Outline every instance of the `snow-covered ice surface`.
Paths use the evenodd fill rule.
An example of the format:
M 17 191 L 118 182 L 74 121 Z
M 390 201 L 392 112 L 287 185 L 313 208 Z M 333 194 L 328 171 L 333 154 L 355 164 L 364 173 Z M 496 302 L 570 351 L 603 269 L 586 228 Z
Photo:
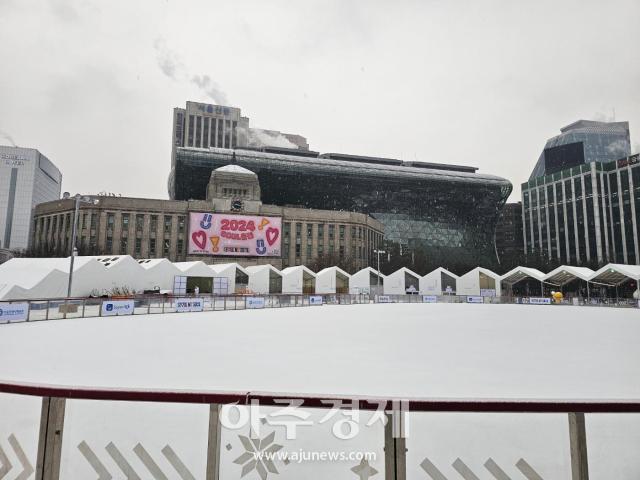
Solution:
M 605 399 L 640 399 L 640 311 L 631 309 L 503 305 L 431 304 L 379 304 L 214 312 L 64 320 L 0 326 L 0 379 L 87 386 L 250 391 L 410 397 Z M 489 458 L 511 478 L 523 478 L 521 458 L 545 479 L 570 479 L 567 415 L 410 413 L 407 466 L 409 479 L 429 479 L 424 467 L 438 469 L 447 479 L 461 478 L 462 463 L 480 478 L 494 478 L 485 465 Z M 72 400 L 67 403 L 61 479 L 98 478 L 78 446 L 84 442 L 115 477 L 124 479 L 114 458 L 114 446 L 142 478 L 152 478 L 140 457 L 139 443 L 169 478 L 180 478 L 166 456 L 166 444 L 198 479 L 204 478 L 208 408 L 202 404 L 193 406 Z M 640 479 L 640 415 L 587 415 L 587 429 L 591 479 Z M 275 431 L 274 442 L 289 452 L 303 450 L 375 451 L 373 480 L 384 478 L 382 425 L 363 426 L 358 436 L 349 442 L 333 438 L 330 428 L 341 415 L 310 430 L 301 427 L 297 440 L 286 440 L 283 428 L 264 424 L 263 438 Z M 36 399 L 0 394 L 0 444 L 15 466 L 19 463 L 6 439 L 14 432 L 30 459 L 35 459 L 39 405 Z M 359 461 L 321 462 L 300 465 L 275 461 L 280 479 L 317 478 L 358 479 L 352 469 Z M 249 433 L 246 426 L 239 430 L 222 430 L 222 480 L 239 479 L 246 462 L 233 463 L 245 450 L 240 436 Z M 309 410 L 316 423 L 327 411 Z M 243 478 L 260 479 L 255 468 Z
M 640 334 L 640 311 L 632 309 L 506 305 L 438 304 L 382 304 L 374 305 L 335 306 L 77 319 L 0 326 L 0 379 L 76 385 L 360 395 L 414 397 L 458 397 L 593 398 L 640 398 L 640 350 L 636 345 Z

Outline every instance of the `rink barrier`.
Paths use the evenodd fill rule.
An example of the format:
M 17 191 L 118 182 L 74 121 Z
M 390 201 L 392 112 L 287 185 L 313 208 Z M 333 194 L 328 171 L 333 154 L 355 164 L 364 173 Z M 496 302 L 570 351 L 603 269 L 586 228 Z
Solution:
M 384 410 L 384 438 L 379 439 L 384 445 L 384 472 L 380 479 L 407 480 L 407 447 L 418 448 L 417 444 L 411 444 L 412 437 L 407 435 L 409 412 L 424 412 L 518 413 L 522 414 L 543 413 L 567 414 L 567 419 L 571 477 L 577 480 L 589 480 L 589 468 L 585 414 L 640 413 L 640 399 L 610 400 L 498 398 L 488 399 L 456 398 L 410 398 L 350 397 L 342 395 L 322 395 L 256 392 L 249 391 L 231 392 L 188 390 L 112 388 L 89 387 L 13 382 L 0 382 L 0 393 L 41 397 L 35 476 L 36 480 L 59 480 L 62 461 L 62 448 L 65 425 L 65 411 L 67 399 L 138 402 L 145 406 L 152 402 L 209 405 L 207 446 L 206 453 L 206 480 L 221 480 L 220 463 L 223 446 L 221 440 L 221 408 L 225 405 L 242 405 L 281 406 L 295 401 L 296 408 L 326 408 L 331 404 L 334 408 L 353 410 Z M 139 438 L 139 432 L 132 431 L 132 438 Z M 88 429 L 92 427 L 90 423 L 83 426 Z M 526 478 L 543 478 L 535 475 Z
M 385 295 L 349 294 L 312 294 L 224 295 L 199 294 L 178 296 L 166 295 L 141 295 L 105 298 L 92 297 L 35 299 L 21 300 L 0 300 L 0 313 L 3 306 L 15 307 L 16 315 L 10 316 L 0 314 L 0 324 L 72 318 L 87 318 L 105 316 L 199 312 L 272 308 L 303 307 L 313 307 L 325 305 L 344 305 L 378 303 L 456 303 L 509 304 L 595 306 L 601 307 L 632 308 L 640 306 L 640 302 L 634 299 L 590 298 L 572 297 L 556 302 L 548 298 L 528 297 L 493 297 L 450 295 L 425 295 L 411 294 Z

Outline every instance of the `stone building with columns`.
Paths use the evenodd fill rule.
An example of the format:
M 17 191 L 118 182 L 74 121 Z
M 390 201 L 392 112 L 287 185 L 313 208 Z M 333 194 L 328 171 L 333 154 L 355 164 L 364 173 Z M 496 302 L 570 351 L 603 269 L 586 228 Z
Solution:
M 81 204 L 79 213 L 76 245 L 81 255 L 114 255 L 127 254 L 139 259 L 166 258 L 172 261 L 187 261 L 200 260 L 206 263 L 226 263 L 236 261 L 244 266 L 271 263 L 277 268 L 311 264 L 320 257 L 327 256 L 336 259 L 349 259 L 357 270 L 368 266 L 374 259 L 373 250 L 382 245 L 384 234 L 383 224 L 368 215 L 354 212 L 321 210 L 263 204 L 257 174 L 237 165 L 228 165 L 212 171 L 207 190 L 206 200 L 192 200 L 182 201 L 109 196 L 96 196 L 94 204 Z M 202 212 L 260 216 L 280 218 L 282 223 L 281 252 L 278 257 L 248 256 L 223 256 L 189 253 L 190 227 L 190 214 Z M 37 205 L 34 211 L 32 249 L 36 254 L 70 255 L 74 204 L 74 199 L 62 199 Z

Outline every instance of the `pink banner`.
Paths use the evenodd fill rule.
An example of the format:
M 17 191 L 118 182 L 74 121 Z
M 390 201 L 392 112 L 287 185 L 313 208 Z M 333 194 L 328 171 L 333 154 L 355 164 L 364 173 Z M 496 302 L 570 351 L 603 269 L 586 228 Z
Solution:
M 271 217 L 208 213 L 192 213 L 190 215 L 189 245 L 188 253 L 221 256 L 281 256 L 282 221 L 281 217 Z

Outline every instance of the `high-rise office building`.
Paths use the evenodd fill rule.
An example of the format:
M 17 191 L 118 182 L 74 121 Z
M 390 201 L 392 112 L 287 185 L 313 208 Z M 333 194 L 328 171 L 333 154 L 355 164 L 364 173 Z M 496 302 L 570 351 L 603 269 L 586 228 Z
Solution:
M 211 147 L 232 149 L 239 148 L 253 148 L 272 147 L 309 151 L 309 145 L 305 137 L 295 134 L 283 133 L 279 131 L 254 128 L 249 128 L 249 117 L 242 117 L 240 108 L 187 101 L 185 108 L 174 107 L 172 129 L 172 169 L 169 179 L 169 194 L 171 198 L 176 198 L 171 186 L 175 165 L 176 148 L 183 147 L 202 148 L 206 149 Z
M 523 242 L 526 253 L 538 253 L 552 259 L 557 259 L 562 263 L 574 265 L 591 262 L 603 264 L 608 263 L 640 264 L 640 245 L 639 241 L 640 211 L 640 157 L 636 154 L 611 162 L 594 162 L 569 168 L 544 176 L 535 178 L 522 185 Z
M 28 248 L 32 223 L 32 213 L 36 204 L 60 198 L 62 175 L 53 163 L 36 149 L 5 146 L 0 146 L 0 248 L 12 250 L 23 250 Z
M 610 162 L 630 155 L 630 135 L 628 122 L 606 122 L 579 120 L 561 129 L 561 134 L 548 140 L 530 176 L 529 180 L 554 173 L 569 168 L 593 162 Z
M 524 253 L 523 244 L 522 211 L 521 201 L 516 203 L 509 203 L 505 204 L 497 221 L 495 239 L 497 256 L 500 261 L 515 257 L 520 254 Z

